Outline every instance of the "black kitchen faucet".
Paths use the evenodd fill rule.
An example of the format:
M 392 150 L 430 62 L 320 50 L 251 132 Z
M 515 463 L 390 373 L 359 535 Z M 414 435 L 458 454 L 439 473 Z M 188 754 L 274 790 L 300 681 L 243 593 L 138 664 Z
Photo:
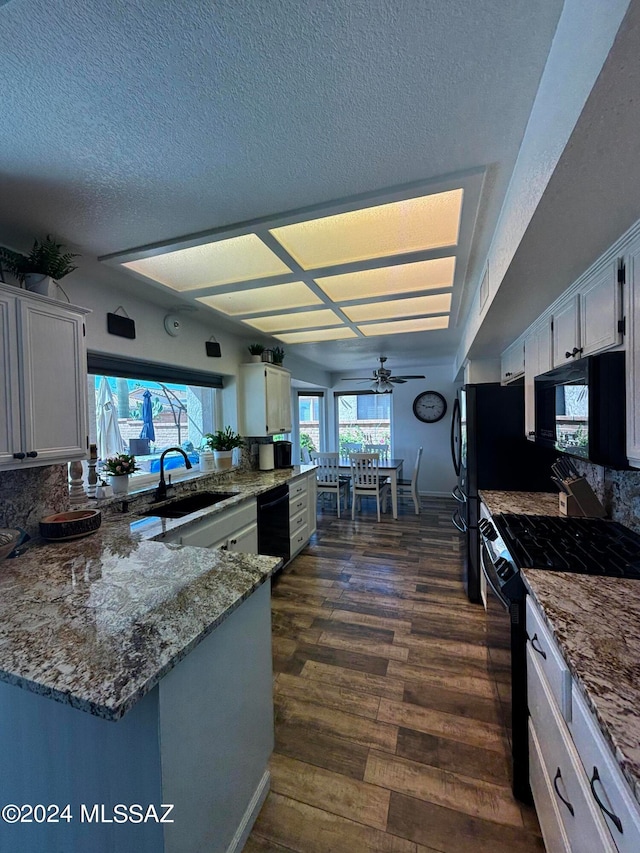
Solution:
M 155 501 L 158 502 L 166 499 L 167 495 L 167 486 L 164 477 L 164 459 L 167 453 L 174 451 L 181 453 L 185 460 L 186 468 L 191 470 L 192 464 L 187 455 L 183 449 L 179 447 L 170 447 L 163 451 L 160 457 L 160 480 L 155 493 Z

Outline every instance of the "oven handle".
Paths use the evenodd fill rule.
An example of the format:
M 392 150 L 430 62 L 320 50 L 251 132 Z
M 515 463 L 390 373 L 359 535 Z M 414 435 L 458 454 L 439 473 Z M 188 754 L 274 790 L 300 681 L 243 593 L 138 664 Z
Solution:
M 492 590 L 507 612 L 510 610 L 510 602 L 506 599 L 504 597 L 501 592 L 494 583 L 491 574 L 487 568 L 485 560 L 485 554 L 487 550 L 484 542 L 481 542 L 480 551 L 481 568 L 487 582 Z M 488 558 L 490 563 L 492 561 Z
M 259 512 L 275 507 L 285 502 L 289 502 L 289 495 L 288 493 L 268 503 L 261 504 L 259 507 Z
M 468 529 L 466 522 L 459 515 L 457 510 L 451 515 L 451 520 L 454 526 L 462 533 L 466 533 Z
M 466 494 L 460 489 L 459 485 L 456 485 L 451 493 L 452 497 L 457 501 L 462 504 L 466 503 L 468 499 Z M 459 491 L 459 496 L 455 493 Z

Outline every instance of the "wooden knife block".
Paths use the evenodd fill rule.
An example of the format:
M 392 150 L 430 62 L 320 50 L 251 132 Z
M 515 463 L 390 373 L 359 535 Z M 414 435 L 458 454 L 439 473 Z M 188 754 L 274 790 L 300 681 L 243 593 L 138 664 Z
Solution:
M 561 492 L 559 495 L 559 514 L 565 516 L 583 516 L 583 514 L 577 503 L 576 499 L 572 496 Z

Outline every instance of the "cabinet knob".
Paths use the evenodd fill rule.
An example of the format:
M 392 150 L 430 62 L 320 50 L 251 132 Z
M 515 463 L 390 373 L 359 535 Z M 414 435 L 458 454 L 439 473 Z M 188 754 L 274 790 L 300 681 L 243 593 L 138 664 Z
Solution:
M 574 347 L 572 351 L 566 351 L 565 354 L 565 358 L 569 358 L 573 357 L 575 358 L 577 354 L 581 354 L 584 350 L 581 348 Z
M 13 454 L 13 458 L 21 460 L 25 458 L 26 456 L 27 455 L 23 452 L 18 452 L 20 453 L 15 453 Z
M 38 455 L 37 451 L 29 451 L 31 452 L 27 452 L 26 456 L 29 458 L 36 458 Z
M 229 545 L 236 545 L 237 543 L 237 539 L 231 539 L 229 543 Z
M 505 375 L 505 377 L 508 377 L 512 375 L 512 372 L 506 372 Z
M 535 432 L 536 431 L 532 430 L 528 432 L 528 435 L 531 436 L 535 436 Z

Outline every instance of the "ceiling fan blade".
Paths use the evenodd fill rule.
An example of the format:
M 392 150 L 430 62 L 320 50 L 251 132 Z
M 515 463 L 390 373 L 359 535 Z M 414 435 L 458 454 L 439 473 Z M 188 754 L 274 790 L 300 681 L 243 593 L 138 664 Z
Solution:
M 388 377 L 388 381 L 389 381 L 396 384 L 405 384 L 406 380 L 404 378 L 400 377 L 395 377 L 391 376 L 393 377 Z
M 375 378 L 369 377 L 343 377 L 342 376 L 341 381 L 375 381 Z
M 393 378 L 397 379 L 406 380 L 419 379 L 423 379 L 427 378 L 423 375 L 401 375 Z

